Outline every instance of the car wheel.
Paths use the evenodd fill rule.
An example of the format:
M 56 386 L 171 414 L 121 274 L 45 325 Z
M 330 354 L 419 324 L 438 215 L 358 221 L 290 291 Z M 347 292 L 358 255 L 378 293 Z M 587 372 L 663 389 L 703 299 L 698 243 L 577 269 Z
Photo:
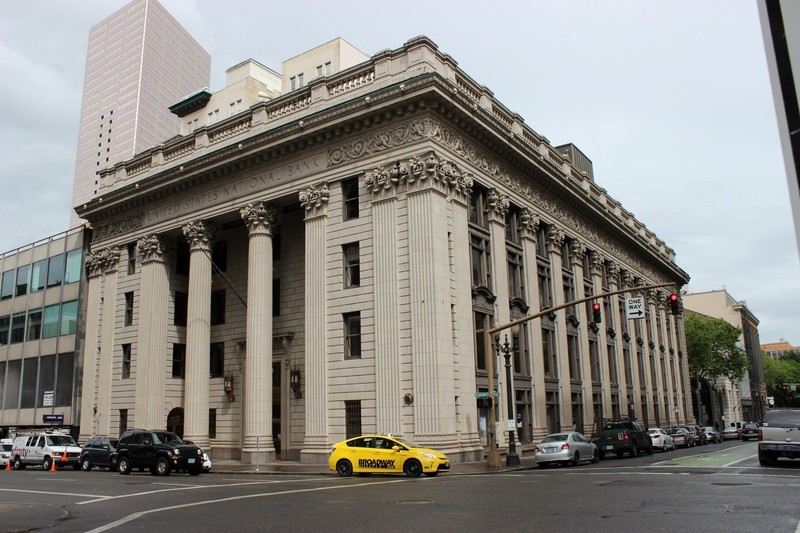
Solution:
M 350 461 L 346 459 L 342 459 L 337 462 L 336 467 L 337 474 L 341 477 L 350 477 L 353 473 L 353 469 L 352 465 Z
M 604 460 L 605 458 L 605 452 L 601 450 L 598 451 L 599 458 L 600 460 Z
M 576 467 L 580 465 L 581 459 L 580 452 L 576 451 L 571 462 L 571 465 Z
M 91 470 L 93 465 L 88 457 L 86 457 L 81 461 L 81 465 L 82 470 L 87 472 Z
M 109 462 L 108 467 L 109 471 L 116 471 L 117 469 L 117 460 L 115 459 L 110 459 Z
M 537 465 L 540 469 L 544 469 L 548 467 L 549 465 L 549 463 L 543 462 L 541 463 L 537 463 Z
M 159 457 L 156 462 L 155 468 L 157 475 L 164 476 L 168 476 L 171 471 L 171 465 L 166 457 Z
M 403 472 L 409 477 L 415 478 L 420 476 L 422 472 L 422 465 L 418 460 L 414 459 L 410 459 L 404 463 L 403 468 Z
M 600 458 L 599 452 L 595 449 L 592 456 L 591 461 L 591 462 L 596 464 L 597 463 L 599 462 Z
M 191 469 L 188 471 L 189 475 L 194 476 L 198 476 L 201 472 L 202 468 L 194 468 L 196 469 Z
M 46 456 L 43 461 L 42 464 L 42 469 L 46 471 L 50 470 L 53 463 L 53 461 L 51 457 L 50 456 Z
M 653 455 L 654 451 L 654 450 L 651 444 L 646 450 L 645 449 L 647 455 Z
M 118 461 L 118 470 L 121 475 L 127 475 L 131 473 L 132 467 L 131 463 L 129 458 L 125 457 L 121 457 Z
M 638 456 L 639 452 L 637 447 L 635 446 L 637 445 L 633 445 L 629 452 L 630 457 L 634 458 Z
M 14 470 L 22 470 L 24 469 L 26 465 L 22 462 L 19 456 L 15 456 L 12 466 Z

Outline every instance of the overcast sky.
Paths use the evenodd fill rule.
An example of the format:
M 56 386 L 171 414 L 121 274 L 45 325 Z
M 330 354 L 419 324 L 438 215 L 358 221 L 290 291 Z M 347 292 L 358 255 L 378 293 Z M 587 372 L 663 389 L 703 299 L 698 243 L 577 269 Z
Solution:
M 573 142 L 593 161 L 596 182 L 676 251 L 678 265 L 691 275 L 690 292 L 726 289 L 734 299 L 744 301 L 759 320 L 761 343 L 785 339 L 800 345 L 800 269 L 756 0 L 671 0 L 667 2 L 607 0 L 528 0 L 516 2 L 436 1 L 371 2 L 300 0 L 273 2 L 250 0 L 159 0 L 212 56 L 212 91 L 223 87 L 225 69 L 251 57 L 279 72 L 282 61 L 339 36 L 368 54 L 399 47 L 416 35 L 427 35 L 477 82 L 490 88 L 496 98 L 554 145 Z M 128 0 L 29 0 L 4 3 L 0 20 L 0 253 L 68 229 L 87 41 L 90 27 L 126 4 Z

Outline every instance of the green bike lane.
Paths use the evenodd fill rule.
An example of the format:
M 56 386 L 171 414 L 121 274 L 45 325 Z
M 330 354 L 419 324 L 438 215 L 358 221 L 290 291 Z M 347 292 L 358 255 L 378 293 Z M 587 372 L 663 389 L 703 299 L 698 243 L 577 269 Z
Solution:
M 758 451 L 757 442 L 749 442 L 736 446 L 720 450 L 714 450 L 713 447 L 703 447 L 703 452 L 657 462 L 650 466 L 660 467 L 678 466 L 681 467 L 706 467 L 719 468 L 731 466 L 741 461 L 757 456 Z

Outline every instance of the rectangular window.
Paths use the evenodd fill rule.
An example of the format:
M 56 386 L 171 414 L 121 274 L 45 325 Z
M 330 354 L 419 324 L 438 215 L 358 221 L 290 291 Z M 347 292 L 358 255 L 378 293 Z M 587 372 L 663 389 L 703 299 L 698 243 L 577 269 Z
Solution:
M 609 380 L 612 385 L 618 385 L 618 375 L 617 366 L 615 344 L 607 344 L 607 354 L 609 370 Z
M 0 346 L 5 345 L 9 343 L 9 339 L 11 319 L 10 315 L 7 315 L 0 317 Z M 1 396 L 0 400 L 2 400 Z
M 19 296 L 26 295 L 28 292 L 29 283 L 30 279 L 30 265 L 20 266 L 17 270 L 15 296 Z
M 632 367 L 631 354 L 630 349 L 627 343 L 623 347 L 623 351 L 624 367 L 626 383 L 629 386 L 633 387 L 632 372 Z
M 60 353 L 57 360 L 57 368 L 55 392 L 55 406 L 68 406 L 72 405 L 73 380 L 74 374 L 74 352 Z
M 489 317 L 485 314 L 480 312 L 475 312 L 474 315 L 475 341 L 476 363 L 476 368 L 479 370 L 486 370 L 487 368 L 485 340 L 485 333 L 487 326 Z
M 36 262 L 33 265 L 30 290 L 31 293 L 38 292 L 45 289 L 47 285 L 47 270 L 48 260 L 44 259 Z
M 31 408 L 35 407 L 36 393 L 36 384 L 38 373 L 38 358 L 28 358 L 23 360 L 22 393 L 21 395 L 20 408 Z
M 173 322 L 175 326 L 180 326 L 184 327 L 187 325 L 188 307 L 188 294 L 184 292 L 175 291 L 174 296 L 174 318 Z
M 305 74 L 301 73 L 297 75 L 298 89 L 303 87 L 304 85 L 304 75 Z
M 119 423 L 118 427 L 119 435 L 120 437 L 128 428 L 128 409 L 119 409 Z
M 581 379 L 580 352 L 578 344 L 578 336 L 569 334 L 567 336 L 567 343 L 568 357 L 570 368 L 570 379 L 573 381 L 578 381 Z
M 39 372 L 39 379 L 37 399 L 37 407 L 49 407 L 53 405 L 54 401 L 55 379 L 55 372 L 56 356 L 54 355 L 40 357 Z M 45 395 L 47 394 L 50 405 L 45 405 Z
M 290 78 L 290 91 L 292 91 L 296 89 L 297 88 L 296 83 L 296 78 L 297 77 L 293 76 L 291 77 Z
M 226 290 L 220 290 L 211 292 L 211 312 L 210 321 L 211 325 L 219 325 L 225 323 L 226 301 Z
M 131 326 L 133 322 L 134 308 L 134 292 L 126 292 L 124 295 L 125 300 L 124 317 L 124 326 Z
M 478 226 L 485 228 L 487 227 L 486 207 L 487 203 L 486 198 L 486 190 L 479 186 L 477 186 L 472 188 L 472 193 L 470 197 L 468 209 L 469 222 Z
M 558 376 L 555 339 L 555 331 L 548 328 L 542 328 L 542 349 L 544 372 L 545 376 L 549 378 L 557 378 Z
M 331 74 L 332 72 L 332 65 L 330 61 L 327 62 L 326 61 L 324 65 L 325 69 L 325 75 L 327 76 Z
M 11 331 L 11 343 L 16 343 L 23 342 L 25 336 L 25 332 L 26 312 L 12 314 Z
M 64 283 L 68 284 L 80 281 L 81 271 L 82 253 L 82 249 L 76 249 L 66 253 L 66 264 L 64 278 Z
M 14 293 L 15 277 L 15 270 L 10 270 L 2 273 L 2 281 L 0 285 L 0 299 L 4 300 L 12 297 Z
M 322 65 L 318 65 L 316 68 L 316 71 L 317 77 L 322 77 L 323 75 L 323 67 Z
M 524 299 L 524 285 L 523 254 L 507 246 L 508 281 L 509 291 L 510 298 L 517 298 Z
M 5 374 L 6 370 L 6 364 L 4 361 L 0 361 L 0 407 L 2 404 L 4 393 Z
M 122 354 L 122 358 L 121 379 L 126 379 L 130 378 L 132 361 L 131 347 L 131 343 L 121 344 Z
M 597 341 L 589 338 L 590 365 L 591 369 L 591 378 L 593 382 L 598 383 L 601 381 L 601 369 L 599 349 L 599 345 Z
M 345 407 L 346 439 L 353 438 L 362 435 L 362 427 L 361 404 L 361 400 L 350 400 L 345 402 Z
M 7 362 L 6 376 L 4 396 L 4 409 L 15 409 L 19 408 L 19 396 L 21 380 L 22 360 L 16 359 Z
M 361 358 L 361 325 L 360 312 L 348 313 L 343 314 L 345 343 L 344 350 L 345 358 Z
M 175 273 L 179 275 L 188 276 L 189 272 L 189 261 L 190 251 L 188 243 L 184 242 L 178 242 L 176 246 Z
M 281 279 L 274 279 L 272 289 L 272 317 L 280 316 L 281 308 Z
M 174 343 L 172 351 L 172 378 L 185 378 L 186 345 L 185 344 Z
M 66 302 L 61 305 L 60 332 L 61 335 L 75 334 L 77 327 L 78 305 L 78 300 L 73 300 L 75 301 Z
M 356 287 L 360 286 L 360 268 L 359 243 L 357 242 L 343 245 L 344 271 L 344 287 L 347 288 Z
M 240 112 L 242 100 L 240 99 L 233 102 L 232 101 L 229 105 L 229 116 L 232 116 Z
M 210 408 L 209 411 L 208 425 L 209 429 L 209 438 L 216 438 L 217 430 L 217 417 L 216 408 Z
M 63 283 L 65 270 L 65 254 L 60 254 L 49 259 L 48 274 L 48 281 L 47 286 L 50 287 L 58 286 Z
M 343 220 L 349 220 L 354 219 L 359 217 L 359 203 L 358 182 L 358 178 L 351 178 L 342 181 L 343 213 Z
M 219 378 L 224 376 L 224 368 L 225 364 L 224 351 L 224 342 L 210 343 L 210 378 Z
M 560 431 L 561 427 L 560 423 L 559 406 L 558 393 L 554 391 L 548 391 L 546 394 L 546 413 L 548 432 L 556 432 Z
M 131 275 L 135 273 L 136 265 L 136 256 L 137 252 L 136 243 L 129 243 L 127 246 L 127 274 Z
M 540 309 L 544 310 L 553 307 L 553 298 L 550 269 L 549 266 L 540 263 L 537 268 L 537 274 L 539 293 Z
M 212 264 L 214 273 L 221 272 L 226 272 L 227 268 L 227 264 L 228 250 L 226 241 L 215 242 L 212 249 Z
M 479 286 L 490 287 L 491 272 L 490 269 L 490 242 L 488 236 L 473 234 L 470 236 L 471 242 L 471 256 L 472 282 L 473 286 Z
M 28 311 L 26 334 L 26 341 L 35 341 L 41 339 L 42 317 L 42 309 L 37 309 Z

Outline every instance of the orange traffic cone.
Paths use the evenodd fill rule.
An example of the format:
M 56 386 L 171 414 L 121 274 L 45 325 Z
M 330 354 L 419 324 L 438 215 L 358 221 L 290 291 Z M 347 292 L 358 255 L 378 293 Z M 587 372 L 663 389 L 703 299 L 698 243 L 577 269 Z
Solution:
M 51 466 L 49 470 L 51 472 L 55 472 L 57 471 L 56 467 L 55 460 L 54 458 L 51 458 Z
M 6 465 L 5 470 L 8 471 L 12 470 L 11 462 L 10 458 Z

